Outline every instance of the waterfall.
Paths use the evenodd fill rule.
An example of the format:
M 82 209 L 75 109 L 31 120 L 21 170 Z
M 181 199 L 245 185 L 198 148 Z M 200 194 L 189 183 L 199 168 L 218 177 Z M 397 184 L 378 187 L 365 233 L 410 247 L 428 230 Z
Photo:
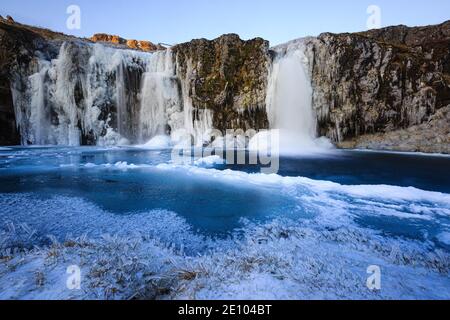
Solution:
M 278 129 L 280 142 L 279 147 L 281 153 L 307 153 L 321 149 L 323 146 L 323 139 L 317 139 L 317 124 L 312 105 L 312 96 L 313 92 L 308 69 L 309 62 L 303 44 L 301 43 L 292 43 L 282 47 L 275 48 L 276 55 L 270 72 L 266 102 L 266 106 L 271 129 Z
M 90 145 L 101 145 L 105 146 L 142 143 L 161 135 L 176 137 L 181 132 L 188 135 L 194 135 L 194 142 L 201 145 L 205 135 L 212 127 L 212 111 L 194 109 L 190 99 L 189 84 L 190 78 L 182 79 L 177 74 L 175 60 L 170 49 L 153 53 L 113 48 L 99 44 L 92 44 L 81 41 L 65 42 L 52 53 L 38 52 L 29 67 L 29 73 L 18 73 L 14 75 L 11 87 L 17 123 L 20 130 L 23 145 L 65 145 L 69 146 Z
M 31 139 L 35 141 L 39 144 L 47 144 L 46 138 L 48 135 L 48 130 L 50 123 L 50 116 L 49 111 L 45 103 L 45 77 L 48 69 L 48 65 L 44 66 L 40 66 L 40 71 L 29 78 L 30 82 L 30 87 L 33 93 L 30 101 L 31 107 L 30 122 L 36 124 L 36 129 L 33 133 L 33 138 Z

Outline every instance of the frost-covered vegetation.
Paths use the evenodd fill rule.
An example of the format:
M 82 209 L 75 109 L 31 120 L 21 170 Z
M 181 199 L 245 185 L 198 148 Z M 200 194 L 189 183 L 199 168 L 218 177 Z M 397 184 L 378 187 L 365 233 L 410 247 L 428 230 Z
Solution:
M 3 195 L 0 201 L 5 216 L 10 211 L 17 212 L 15 224 L 4 222 L 0 232 L 0 298 L 11 299 L 206 299 L 238 298 L 333 299 L 356 298 L 360 299 L 419 298 L 446 299 L 450 298 L 450 258 L 448 252 L 440 249 L 430 242 L 422 242 L 391 237 L 351 224 L 328 223 L 326 219 L 317 218 L 312 220 L 277 219 L 260 225 L 243 220 L 243 227 L 227 239 L 210 239 L 193 232 L 186 222 L 174 213 L 163 211 L 154 211 L 144 215 L 117 216 L 104 211 L 83 200 L 58 196 L 43 200 L 30 195 Z M 379 265 L 383 271 L 382 290 L 374 293 L 366 288 L 366 268 L 371 264 Z M 82 270 L 81 290 L 68 290 L 66 284 L 69 275 L 65 272 L 70 265 L 78 265 Z M 25 215 L 39 230 L 17 223 Z M 71 236 L 62 229 L 69 224 L 74 226 Z M 64 234 L 68 236 L 51 237 L 46 231 Z

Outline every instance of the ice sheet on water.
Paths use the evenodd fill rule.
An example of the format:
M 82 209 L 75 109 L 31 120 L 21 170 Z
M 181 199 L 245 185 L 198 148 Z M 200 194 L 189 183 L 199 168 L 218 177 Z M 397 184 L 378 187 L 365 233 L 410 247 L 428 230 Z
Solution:
M 53 299 L 76 298 L 181 298 L 304 299 L 419 299 L 450 299 L 450 258 L 448 249 L 444 245 L 448 245 L 449 224 L 442 224 L 437 235 L 438 244 L 429 237 L 414 239 L 393 235 L 362 226 L 355 221 L 358 215 L 382 215 L 401 220 L 402 227 L 412 219 L 419 225 L 431 221 L 436 223 L 450 216 L 450 195 L 411 188 L 379 185 L 373 186 L 350 186 L 300 177 L 254 174 L 229 170 L 222 171 L 194 166 L 163 164 L 156 166 L 145 166 L 150 170 L 167 170 L 186 175 L 186 179 L 208 179 L 234 187 L 245 184 L 257 188 L 270 188 L 287 195 L 306 210 L 316 213 L 311 220 L 297 219 L 293 216 L 262 222 L 243 221 L 243 227 L 227 239 L 206 238 L 194 232 L 187 221 L 174 212 L 161 210 L 123 215 L 110 213 L 82 199 L 55 195 L 44 199 L 32 194 L 0 194 L 0 251 L 0 298 L 49 298 Z M 81 264 L 83 275 L 83 291 L 75 293 L 65 288 L 67 264 Z M 367 270 L 368 265 L 379 265 L 382 271 L 382 291 L 372 292 L 366 288 Z M 143 167 L 123 162 L 96 165 L 85 170 L 131 170 Z M 57 245 L 46 235 L 56 235 Z M 31 250 L 36 244 L 42 248 Z M 103 237 L 104 233 L 117 236 Z

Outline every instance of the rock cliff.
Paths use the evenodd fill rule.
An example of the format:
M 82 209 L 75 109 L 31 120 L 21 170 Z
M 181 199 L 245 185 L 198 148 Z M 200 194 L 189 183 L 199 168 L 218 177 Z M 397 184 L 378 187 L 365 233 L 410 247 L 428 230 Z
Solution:
M 177 72 L 182 79 L 188 84 L 187 90 L 194 108 L 201 109 L 211 109 L 213 113 L 213 124 L 215 128 L 224 131 L 228 129 L 258 130 L 268 128 L 268 121 L 265 109 L 265 101 L 268 71 L 270 63 L 269 48 L 269 43 L 261 38 L 245 41 L 241 40 L 238 35 L 228 34 L 211 41 L 205 39 L 201 39 L 178 45 L 172 49 L 176 58 Z
M 394 27 L 353 34 L 324 34 L 309 40 L 308 45 L 311 56 L 311 74 L 314 92 L 313 103 L 318 119 L 319 135 L 324 135 L 342 146 L 363 147 L 382 149 L 421 150 L 431 152 L 442 152 L 449 149 L 442 146 L 450 143 L 448 134 L 449 122 L 445 123 L 432 121 L 435 114 L 441 109 L 450 105 L 450 21 L 437 26 L 410 28 L 403 26 Z M 400 130 L 411 128 L 409 141 L 402 141 L 403 134 L 388 134 Z M 421 133 L 422 125 L 432 126 L 439 123 L 439 128 L 429 130 L 427 135 Z M 389 137 L 389 142 L 383 145 L 382 136 Z M 359 144 L 359 136 L 364 136 L 365 143 Z M 430 141 L 436 141 L 436 147 L 430 146 Z M 376 143 L 368 143 L 371 139 L 371 134 Z M 434 131 L 435 137 L 429 136 Z M 394 142 L 396 136 L 399 140 Z
M 11 145 L 23 142 L 23 129 L 17 127 L 16 119 L 30 114 L 18 102 L 14 103 L 14 92 L 21 93 L 30 86 L 31 76 L 39 71 L 39 61 L 53 62 L 57 58 L 65 42 L 66 54 L 73 52 L 73 57 L 69 57 L 74 86 L 72 99 L 79 110 L 74 120 L 83 132 L 82 144 L 95 144 L 99 137 L 122 126 L 129 137 L 136 138 L 139 134 L 139 116 L 144 116 L 141 104 L 143 79 L 150 84 L 148 95 L 162 86 L 163 92 L 156 94 L 163 102 L 155 102 L 157 108 L 169 104 L 174 114 L 161 117 L 174 117 L 168 122 L 199 122 L 203 111 L 210 111 L 212 126 L 223 131 L 227 129 L 267 129 L 269 124 L 266 108 L 268 79 L 275 51 L 270 49 L 268 41 L 258 38 L 246 41 L 233 34 L 225 35 L 213 40 L 200 39 L 174 46 L 161 56 L 165 78 L 144 75 L 153 62 L 139 56 L 129 58 L 127 63 L 100 74 L 95 64 L 90 71 L 101 83 L 115 88 L 103 90 L 101 103 L 97 101 L 92 106 L 98 109 L 98 121 L 104 125 L 96 130 L 82 128 L 85 122 L 82 117 L 91 106 L 86 104 L 89 100 L 81 84 L 91 81 L 86 74 L 86 65 L 90 60 L 84 47 L 93 42 L 101 42 L 112 48 L 130 48 L 139 51 L 153 51 L 164 49 L 150 42 L 130 40 L 99 33 L 90 39 L 81 39 L 44 29 L 19 24 L 10 19 L 0 19 L 0 145 Z M 414 28 L 400 26 L 349 34 L 337 34 L 325 33 L 315 38 L 303 39 L 313 91 L 312 103 L 317 119 L 317 132 L 342 147 L 449 153 L 450 137 L 449 129 L 450 87 L 450 21 L 440 25 Z M 119 113 L 117 91 L 123 90 L 123 110 Z M 50 110 L 51 123 L 57 124 L 60 119 Z M 119 88 L 116 81 L 120 75 L 127 84 Z M 146 123 L 144 127 L 153 133 L 151 124 Z M 26 104 L 29 97 L 23 96 L 22 103 Z M 185 113 L 183 121 L 177 113 Z M 42 77 L 50 77 L 50 70 Z M 92 92 L 99 93 L 95 87 Z

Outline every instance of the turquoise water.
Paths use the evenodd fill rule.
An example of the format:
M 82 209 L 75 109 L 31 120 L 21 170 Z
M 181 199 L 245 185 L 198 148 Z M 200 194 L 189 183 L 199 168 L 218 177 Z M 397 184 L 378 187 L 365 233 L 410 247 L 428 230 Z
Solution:
M 215 236 L 224 236 L 242 227 L 242 219 L 259 222 L 281 217 L 309 220 L 324 210 L 334 213 L 333 205 L 337 201 L 345 206 L 341 209 L 361 226 L 381 231 L 389 235 L 406 237 L 419 240 L 430 239 L 440 246 L 448 246 L 444 241 L 438 241 L 439 235 L 448 233 L 450 203 L 447 203 L 450 189 L 450 177 L 447 173 L 450 162 L 450 157 L 350 151 L 341 151 L 319 156 L 281 158 L 278 178 L 300 177 L 312 179 L 307 183 L 303 181 L 294 186 L 286 186 L 282 183 L 252 183 L 252 177 L 264 177 L 257 166 L 218 165 L 206 167 L 176 166 L 163 170 L 157 166 L 170 163 L 170 150 L 144 150 L 133 148 L 120 148 L 108 149 L 86 148 L 16 148 L 0 151 L 0 193 L 9 194 L 27 193 L 46 200 L 54 196 L 64 196 L 84 199 L 104 210 L 119 215 L 136 214 L 158 209 L 174 212 L 185 219 L 199 233 Z M 395 197 L 391 198 L 388 190 L 385 195 L 371 194 L 371 190 L 378 190 L 383 185 L 398 186 Z M 321 190 L 320 184 L 324 181 L 337 183 L 333 190 Z M 232 178 L 237 174 L 248 174 L 248 178 L 238 180 Z M 15 221 L 14 215 L 2 215 L 0 219 Z M 350 185 L 354 190 L 349 193 L 344 189 Z M 191 172 L 190 168 L 198 168 L 199 172 Z

